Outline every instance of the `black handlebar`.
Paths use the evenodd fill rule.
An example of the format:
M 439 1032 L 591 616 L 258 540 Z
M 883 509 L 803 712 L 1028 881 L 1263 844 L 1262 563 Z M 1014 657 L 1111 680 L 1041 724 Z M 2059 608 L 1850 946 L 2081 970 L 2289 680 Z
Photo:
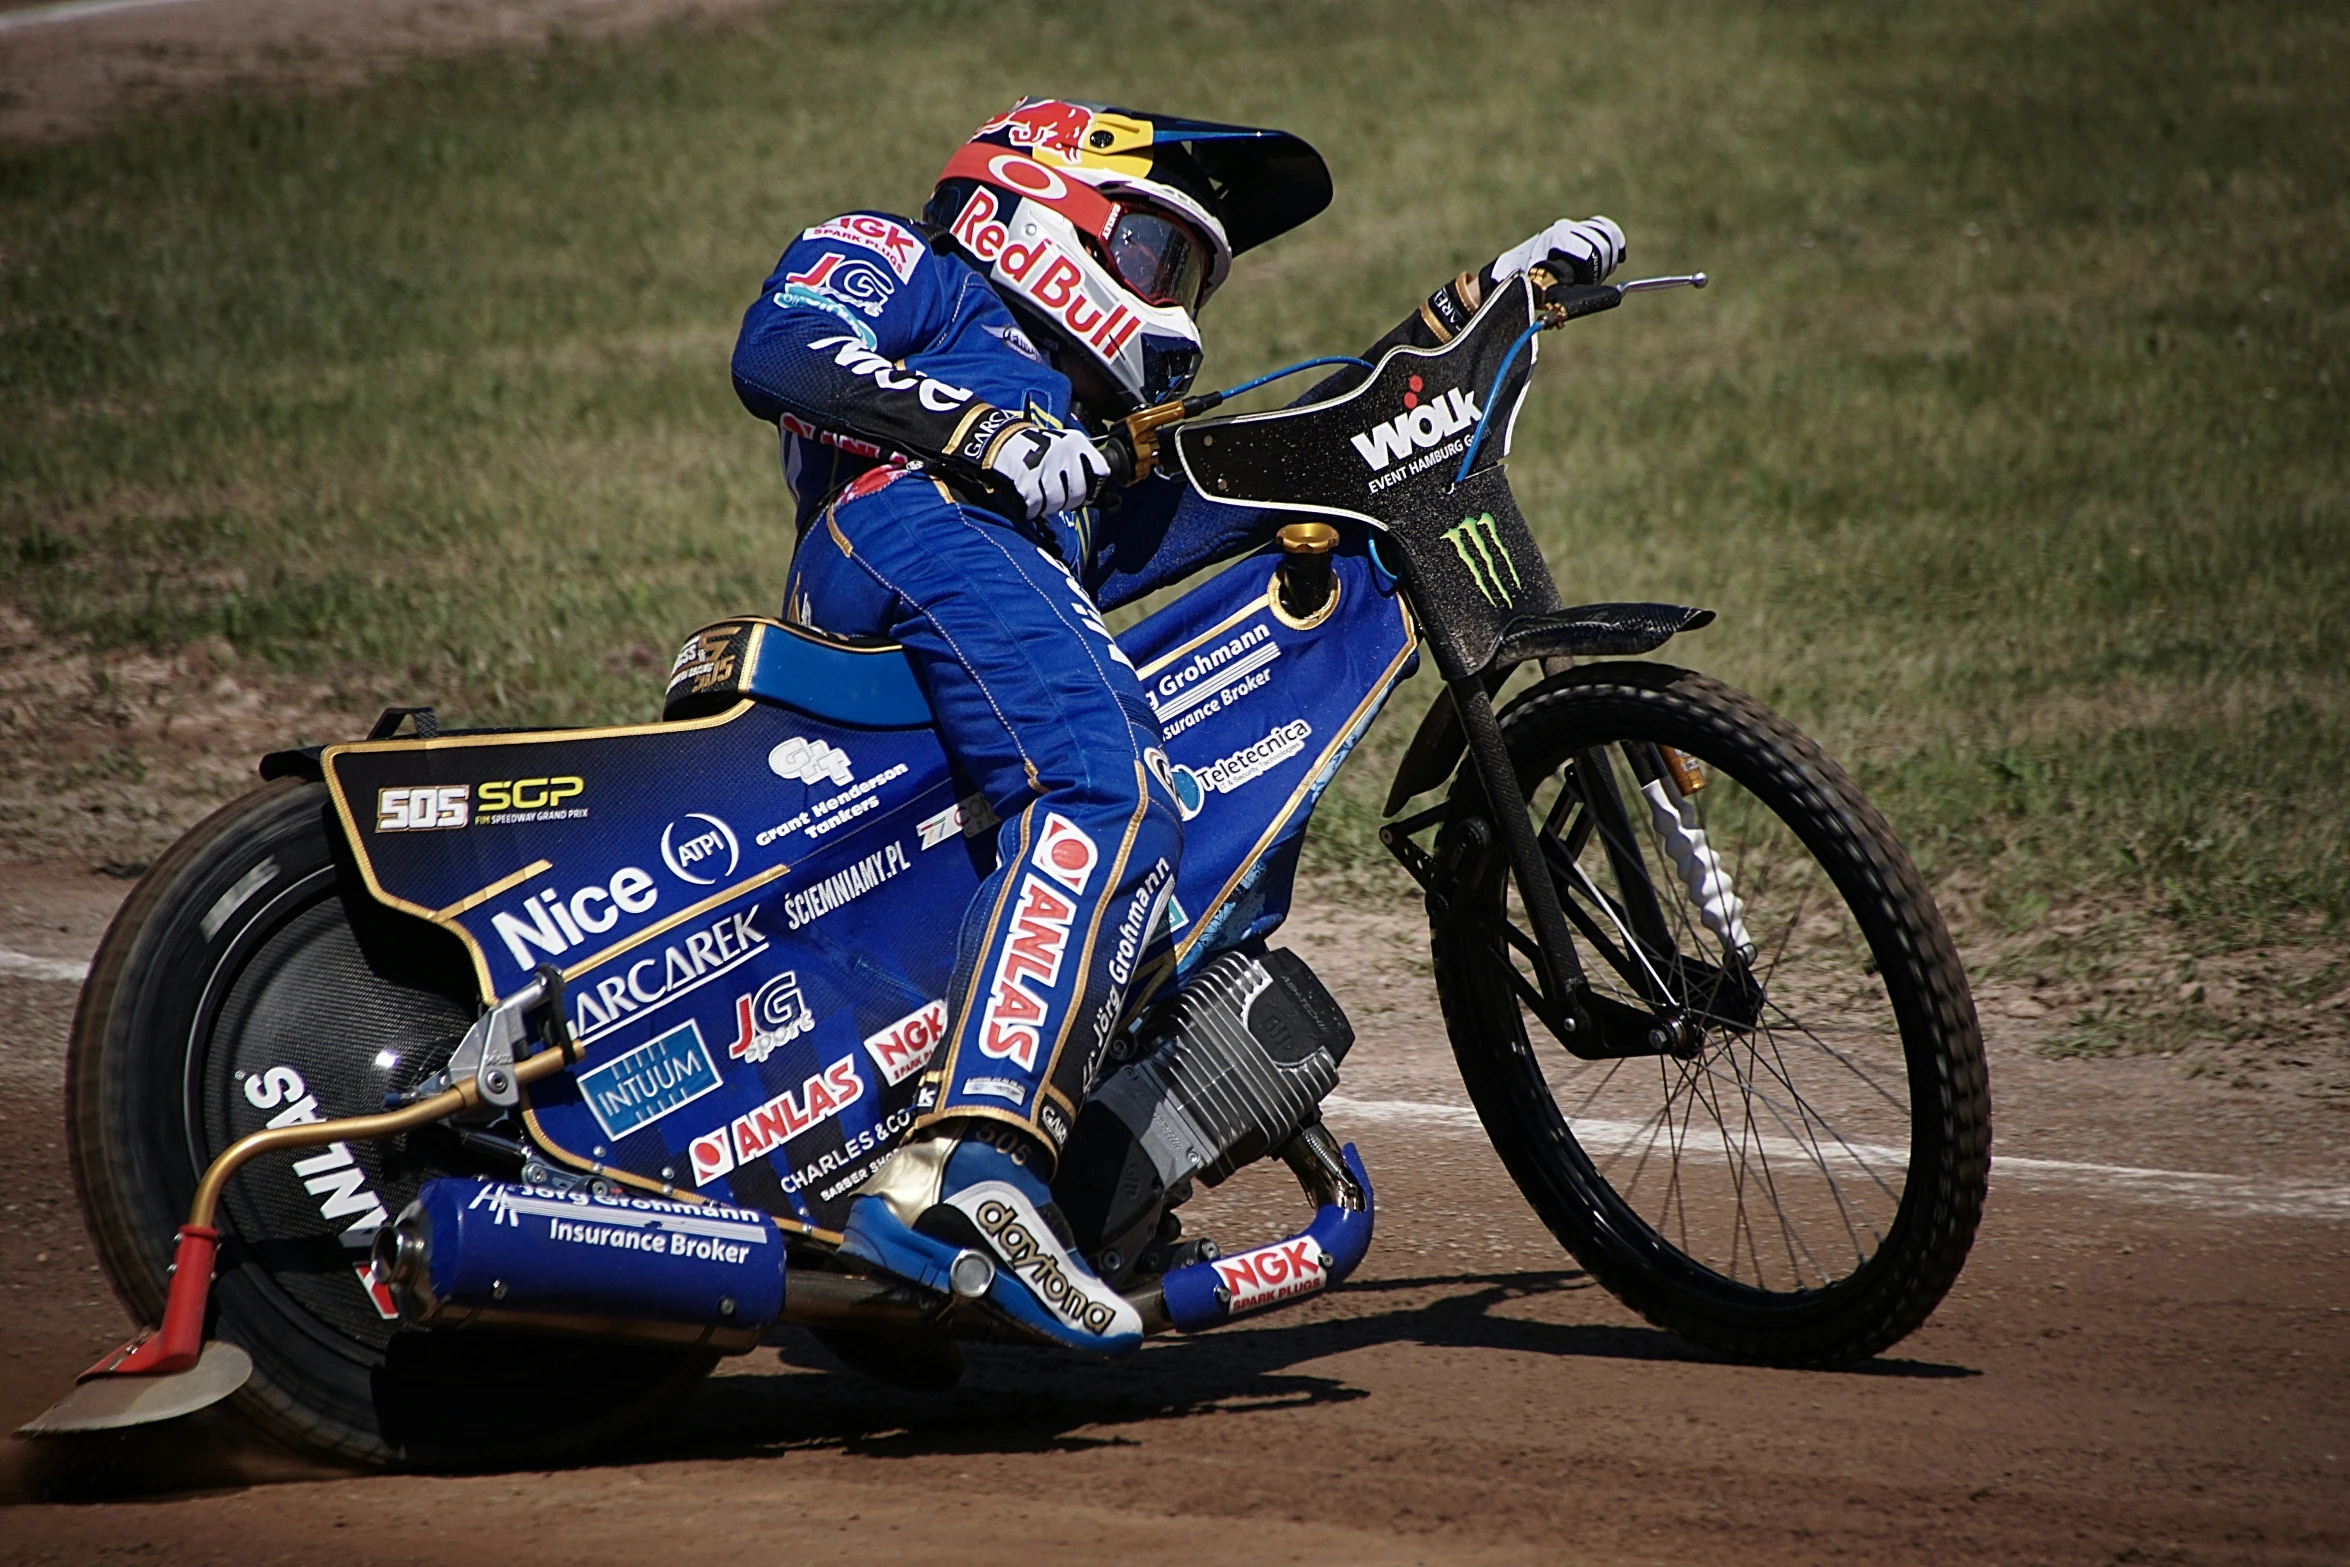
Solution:
M 1560 309 L 1565 320 L 1573 320 L 1615 308 L 1622 302 L 1624 291 L 1621 286 L 1613 284 L 1582 285 L 1569 281 L 1557 283 L 1541 291 L 1538 297 L 1543 305 Z

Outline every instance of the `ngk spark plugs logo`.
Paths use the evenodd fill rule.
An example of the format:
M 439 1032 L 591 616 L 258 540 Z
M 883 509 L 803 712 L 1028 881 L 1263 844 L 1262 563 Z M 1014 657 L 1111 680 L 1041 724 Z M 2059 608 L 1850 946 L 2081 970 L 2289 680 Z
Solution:
M 1221 1283 L 1230 1295 L 1229 1312 L 1236 1314 L 1302 1296 L 1323 1288 L 1328 1279 L 1318 1243 L 1309 1237 L 1280 1242 L 1231 1257 L 1217 1259 L 1213 1265 Z
M 863 1040 L 863 1047 L 889 1085 L 896 1086 L 927 1066 L 934 1057 L 946 1029 L 947 1009 L 944 999 L 930 1001 Z
M 1422 377 L 1415 375 L 1408 380 L 1401 414 L 1351 437 L 1351 444 L 1376 478 L 1367 486 L 1373 494 L 1450 458 L 1459 458 L 1482 412 L 1468 392 L 1458 388 L 1425 395 Z
M 741 1165 L 764 1156 L 837 1115 L 863 1097 L 864 1087 L 852 1057 L 845 1057 L 805 1080 L 797 1090 L 785 1090 L 749 1113 L 734 1118 L 727 1126 L 695 1138 L 688 1146 L 695 1184 L 704 1185 Z
M 846 242 L 874 252 L 884 257 L 900 281 L 910 281 L 925 248 L 919 236 L 895 221 L 875 214 L 849 214 L 804 231 L 801 238 L 805 240 Z

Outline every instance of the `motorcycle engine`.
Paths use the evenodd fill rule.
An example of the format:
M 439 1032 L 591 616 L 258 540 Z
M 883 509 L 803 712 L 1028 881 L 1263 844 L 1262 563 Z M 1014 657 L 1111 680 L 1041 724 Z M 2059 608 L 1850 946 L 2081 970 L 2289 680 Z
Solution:
M 1315 1119 L 1318 1105 L 1338 1084 L 1338 1068 L 1355 1036 L 1340 1007 L 1299 956 L 1277 949 L 1258 957 L 1234 951 L 1210 960 L 1181 990 L 1150 1013 L 1082 1108 L 1060 1161 L 1054 1197 L 1073 1228 L 1080 1250 L 1097 1258 L 1108 1274 L 1123 1274 L 1151 1240 L 1163 1211 L 1188 1195 L 1190 1181 L 1217 1185 L 1235 1170 L 1281 1148 L 1303 1126 Z

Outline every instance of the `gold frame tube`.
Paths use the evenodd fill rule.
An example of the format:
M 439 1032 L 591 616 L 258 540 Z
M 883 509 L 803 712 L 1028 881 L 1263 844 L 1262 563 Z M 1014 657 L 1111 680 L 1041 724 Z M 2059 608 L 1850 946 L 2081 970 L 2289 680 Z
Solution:
M 260 1155 L 277 1150 L 325 1145 L 332 1142 L 373 1140 L 429 1124 L 479 1104 L 481 1096 L 478 1084 L 470 1078 L 443 1092 L 402 1109 L 364 1116 L 299 1124 L 253 1132 L 231 1144 L 206 1169 L 189 1210 L 189 1225 L 210 1228 L 227 1182 L 238 1169 Z M 566 1064 L 562 1051 L 548 1048 L 515 1064 L 514 1075 L 518 1084 L 526 1084 L 552 1074 Z

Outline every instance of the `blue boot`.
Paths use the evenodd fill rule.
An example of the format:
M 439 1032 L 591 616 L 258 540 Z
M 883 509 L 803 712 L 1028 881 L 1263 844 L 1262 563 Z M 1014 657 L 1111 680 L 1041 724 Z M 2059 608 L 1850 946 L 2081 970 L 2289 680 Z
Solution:
M 903 1146 L 872 1176 L 852 1204 L 841 1250 L 894 1277 L 942 1293 L 970 1294 L 985 1280 L 980 1298 L 995 1312 L 1052 1343 L 1111 1358 L 1130 1357 L 1142 1341 L 1141 1321 L 1134 1308 L 1090 1270 L 1071 1248 L 1067 1226 L 1027 1155 L 1011 1136 L 975 1128 L 961 1136 L 937 1136 Z M 975 1251 L 993 1264 L 992 1280 L 972 1261 L 955 1270 L 956 1258 Z

